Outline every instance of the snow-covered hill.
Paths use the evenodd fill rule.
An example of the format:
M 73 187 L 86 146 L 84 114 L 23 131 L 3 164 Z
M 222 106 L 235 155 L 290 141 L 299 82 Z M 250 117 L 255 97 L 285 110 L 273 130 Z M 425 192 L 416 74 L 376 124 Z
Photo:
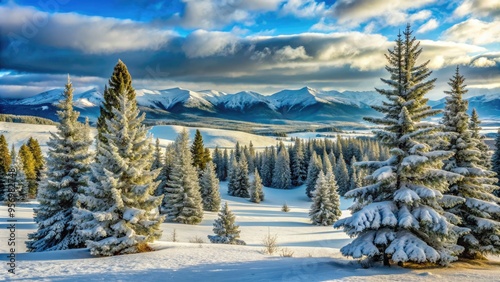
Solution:
M 252 281 L 404 281 L 497 281 L 500 274 L 500 258 L 491 256 L 491 261 L 481 261 L 473 265 L 461 263 L 457 263 L 447 268 L 434 268 L 408 269 L 395 266 L 389 267 L 377 266 L 367 269 L 363 268 L 357 261 L 341 256 L 339 249 L 352 240 L 345 233 L 330 226 L 313 226 L 308 219 L 309 207 L 311 203 L 305 195 L 305 186 L 290 190 L 275 189 L 264 187 L 265 200 L 259 204 L 252 203 L 247 200 L 227 195 L 227 182 L 222 182 L 220 188 L 221 196 L 236 216 L 236 223 L 240 225 L 241 239 L 247 242 L 247 246 L 212 244 L 208 243 L 207 235 L 213 234 L 212 225 L 217 216 L 217 212 L 206 212 L 200 225 L 189 225 L 173 223 L 162 223 L 163 234 L 160 240 L 151 245 L 156 250 L 151 252 L 110 257 L 92 257 L 87 249 L 80 249 L 32 253 L 25 253 L 24 242 L 27 238 L 27 234 L 33 232 L 36 227 L 33 220 L 33 209 L 37 206 L 37 202 L 21 203 L 16 207 L 17 231 L 16 242 L 18 247 L 16 255 L 17 263 L 16 276 L 8 276 L 5 255 L 1 260 L 2 279 L 20 281 L 184 281 Z M 262 240 L 268 234 L 277 235 L 278 252 L 272 255 L 264 254 Z M 342 199 L 343 218 L 349 214 L 347 207 L 353 202 Z M 281 212 L 281 206 L 286 201 L 291 209 L 289 213 Z M 7 225 L 6 217 L 0 217 L 0 227 L 3 231 Z M 284 247 L 293 257 L 280 257 Z M 7 244 L 0 244 L 0 253 L 7 253 Z M 7 214 L 6 206 L 0 204 L 0 214 Z M 0 238 L 5 242 L 7 232 L 2 232 Z M 175 229 L 176 242 L 172 242 L 172 235 Z

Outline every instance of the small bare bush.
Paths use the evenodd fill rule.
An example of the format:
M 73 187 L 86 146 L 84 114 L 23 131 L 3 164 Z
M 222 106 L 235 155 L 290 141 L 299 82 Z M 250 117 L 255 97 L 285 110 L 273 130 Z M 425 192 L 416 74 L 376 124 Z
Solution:
M 173 229 L 171 236 L 172 242 L 176 242 L 178 241 L 176 229 Z
M 198 243 L 200 244 L 205 243 L 205 242 L 202 237 L 198 236 L 194 236 L 196 237 L 192 237 L 189 241 L 191 243 Z
M 287 248 L 281 248 L 280 251 L 280 256 L 283 257 L 293 257 L 294 252 L 291 250 Z
M 262 242 L 263 242 L 264 248 L 264 253 L 270 254 L 271 255 L 278 251 L 279 248 L 277 244 L 277 236 L 276 234 L 272 235 L 269 232 L 264 238 Z
M 282 207 L 281 211 L 285 212 L 289 212 L 290 210 L 290 209 L 287 204 L 286 201 Z

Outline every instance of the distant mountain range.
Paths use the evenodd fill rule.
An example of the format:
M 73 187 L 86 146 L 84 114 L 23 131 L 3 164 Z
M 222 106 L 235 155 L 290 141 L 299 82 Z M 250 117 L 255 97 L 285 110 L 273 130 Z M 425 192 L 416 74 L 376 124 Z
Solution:
M 324 91 L 306 87 L 296 90 L 283 90 L 271 95 L 263 95 L 255 92 L 245 91 L 232 94 L 213 90 L 195 91 L 179 88 L 160 90 L 136 89 L 137 102 L 141 110 L 146 112 L 148 119 L 155 120 L 203 120 L 203 117 L 210 117 L 270 124 L 293 121 L 318 122 L 322 123 L 336 121 L 361 122 L 363 117 L 380 114 L 369 107 L 373 105 L 379 105 L 386 99 L 374 91 L 357 92 L 353 91 Z M 63 89 L 53 89 L 28 98 L 20 99 L 0 100 L 0 113 L 38 116 L 57 120 L 55 104 L 62 98 Z M 96 88 L 85 92 L 74 95 L 74 106 L 81 112 L 81 116 L 95 120 L 99 114 L 99 106 L 103 100 L 103 95 Z M 476 108 L 482 118 L 500 117 L 500 94 L 490 94 L 469 98 L 470 107 Z M 435 108 L 443 108 L 445 99 L 428 102 Z

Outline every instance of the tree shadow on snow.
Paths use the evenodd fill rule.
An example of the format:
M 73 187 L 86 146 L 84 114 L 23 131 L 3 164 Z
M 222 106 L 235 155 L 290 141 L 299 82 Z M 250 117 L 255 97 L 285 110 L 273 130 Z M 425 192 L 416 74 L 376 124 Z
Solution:
M 12 281 L 20 280 L 29 281 L 47 280 L 52 281 L 135 281 L 182 281 L 186 282 L 193 281 L 215 281 L 220 282 L 231 281 L 306 281 L 310 282 L 357 277 L 361 280 L 365 277 L 375 278 L 379 275 L 404 274 L 411 271 L 397 267 L 386 268 L 376 267 L 369 269 L 363 269 L 359 263 L 350 260 L 323 258 L 270 258 L 258 261 L 220 264 L 201 264 L 178 269 L 169 269 L 155 268 L 131 270 L 122 269 L 111 272 L 104 269 L 99 273 L 64 274 L 42 275 L 30 279 L 13 277 Z

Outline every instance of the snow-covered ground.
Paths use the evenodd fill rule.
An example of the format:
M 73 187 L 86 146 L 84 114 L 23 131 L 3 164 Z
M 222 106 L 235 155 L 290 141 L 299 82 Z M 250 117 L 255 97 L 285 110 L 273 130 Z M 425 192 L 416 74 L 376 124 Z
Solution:
M 257 135 L 239 131 L 208 128 L 199 128 L 170 125 L 161 125 L 159 126 L 155 126 L 149 131 L 153 134 L 154 138 L 159 138 L 162 145 L 169 143 L 174 141 L 179 133 L 186 127 L 190 136 L 190 140 L 193 140 L 196 130 L 199 129 L 201 134 L 202 134 L 205 147 L 214 148 L 217 146 L 224 148 L 234 148 L 237 141 L 242 145 L 248 145 L 251 140 L 255 147 L 264 147 L 274 145 L 277 143 L 277 138 Z
M 100 258 L 92 257 L 86 249 L 36 253 L 24 253 L 24 243 L 28 234 L 35 229 L 32 208 L 36 206 L 35 202 L 21 204 L 16 210 L 17 228 L 16 241 L 18 249 L 16 275 L 7 274 L 6 256 L 8 232 L 6 228 L 7 210 L 4 205 L 0 205 L 0 273 L 0 281 L 184 281 L 437 281 L 497 281 L 500 276 L 500 258 L 496 257 L 491 261 L 470 265 L 462 263 L 455 264 L 448 268 L 433 268 L 407 269 L 394 266 L 388 268 L 380 266 L 365 269 L 355 261 L 341 256 L 339 248 L 351 240 L 344 233 L 329 226 L 321 227 L 311 225 L 307 214 L 311 202 L 306 198 L 304 186 L 291 190 L 264 188 L 265 201 L 259 204 L 252 203 L 245 199 L 227 196 L 227 183 L 223 182 L 221 186 L 221 195 L 235 214 L 241 230 L 241 239 L 247 242 L 247 246 L 236 246 L 212 244 L 208 243 L 207 235 L 212 234 L 212 224 L 218 213 L 206 212 L 203 222 L 199 225 L 190 225 L 167 223 L 162 224 L 163 234 L 162 239 L 152 245 L 157 251 L 146 253 Z M 268 233 L 277 235 L 279 246 L 293 252 L 293 257 L 280 257 L 279 252 L 273 255 L 263 254 L 262 240 Z M 342 200 L 343 217 L 348 215 L 349 200 Z M 288 213 L 280 211 L 285 201 L 291 209 Z M 200 237 L 205 243 L 189 243 Z M 171 242 L 174 228 L 176 234 L 177 242 Z

